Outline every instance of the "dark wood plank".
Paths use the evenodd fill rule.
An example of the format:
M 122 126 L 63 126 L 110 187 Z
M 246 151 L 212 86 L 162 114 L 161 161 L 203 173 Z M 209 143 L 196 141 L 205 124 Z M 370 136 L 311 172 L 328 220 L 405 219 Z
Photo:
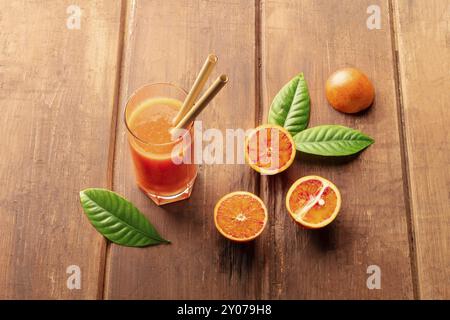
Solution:
M 135 249 L 111 245 L 107 267 L 106 298 L 157 298 L 257 298 L 261 296 L 263 283 L 261 265 L 264 258 L 263 242 L 258 242 L 245 246 L 234 245 L 220 236 L 213 224 L 213 209 L 217 200 L 226 193 L 238 189 L 252 191 L 257 190 L 257 176 L 245 165 L 202 165 L 191 199 L 162 207 L 157 207 L 136 187 L 127 143 L 126 132 L 122 119 L 118 122 L 114 180 L 114 189 L 134 202 L 148 217 L 165 237 L 173 241 L 172 245 Z M 255 100 L 255 10 L 253 1 L 178 1 L 176 5 L 169 1 L 156 0 L 152 1 L 131 1 L 128 8 L 121 95 L 121 116 L 127 97 L 138 87 L 151 82 L 175 82 L 188 90 L 208 53 L 213 52 L 219 56 L 219 61 L 211 79 L 222 73 L 229 74 L 230 82 L 201 116 L 204 128 L 253 128 L 256 115 Z
M 274 248 L 269 269 L 272 276 L 270 298 L 343 298 L 413 298 L 413 292 L 402 169 L 395 82 L 395 72 L 391 41 L 389 7 L 387 1 L 346 1 L 286 0 L 286 1 L 263 1 L 262 31 L 263 87 L 264 120 L 272 99 L 282 85 L 302 70 L 308 82 L 312 101 L 312 110 L 310 127 L 322 124 L 340 124 L 359 129 L 375 138 L 376 143 L 359 156 L 352 159 L 327 160 L 301 154 L 288 172 L 262 181 L 264 197 L 272 208 L 271 231 L 274 238 Z M 343 198 L 343 204 L 339 218 L 329 227 L 320 231 L 306 231 L 298 228 L 291 220 L 285 208 L 285 194 L 291 184 L 301 176 L 317 174 L 330 179 L 340 188 Z M 374 83 L 376 90 L 376 102 L 371 110 L 361 115 L 345 115 L 337 112 L 327 104 L 324 90 L 326 78 L 339 67 L 354 66 L 364 71 Z M 369 30 L 366 26 L 367 8 L 374 4 L 381 6 L 382 30 Z M 377 265 L 381 268 L 382 276 L 381 290 L 369 290 L 366 285 L 368 265 Z
M 400 75 L 404 117 L 404 126 L 409 165 L 411 205 L 417 264 L 419 296 L 423 299 L 450 299 L 450 192 L 450 154 L 449 150 L 450 132 L 448 128 L 450 117 L 448 106 L 450 74 L 450 3 L 444 0 L 403 2 L 394 2 Z
M 120 2 L 79 0 L 75 2 L 82 10 L 81 29 L 69 30 L 66 25 L 68 3 L 43 1 L 1 1 L 0 8 L 0 97 L 2 109 L 0 120 L 0 180 L 2 184 L 0 195 L 0 299 L 95 298 L 101 296 L 105 240 L 90 226 L 79 205 L 78 191 L 86 187 L 107 187 L 108 148 L 115 90 L 117 53 L 119 44 Z M 77 264 L 81 270 L 81 290 L 69 290 L 66 285 L 67 278 L 66 267 Z

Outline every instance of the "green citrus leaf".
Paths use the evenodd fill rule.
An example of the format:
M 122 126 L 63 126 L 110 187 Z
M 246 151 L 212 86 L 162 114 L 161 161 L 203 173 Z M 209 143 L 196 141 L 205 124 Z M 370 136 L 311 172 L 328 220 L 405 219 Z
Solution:
M 269 124 L 277 124 L 287 129 L 290 133 L 293 136 L 307 128 L 310 114 L 310 98 L 308 88 L 303 73 L 301 73 L 295 77 L 282 88 L 275 97 L 272 103 L 269 111 L 268 120 Z
M 366 148 L 374 142 L 372 138 L 356 130 L 347 127 L 336 125 L 323 125 L 304 130 L 293 137 L 296 145 L 296 149 L 302 152 L 324 156 L 344 156 L 354 154 Z
M 92 225 L 103 235 L 108 239 L 113 242 L 120 245 L 135 247 L 140 247 L 165 243 L 170 243 L 170 241 L 163 239 L 142 213 L 130 202 L 117 194 L 106 189 L 90 188 L 80 192 L 80 196 L 81 204 Z

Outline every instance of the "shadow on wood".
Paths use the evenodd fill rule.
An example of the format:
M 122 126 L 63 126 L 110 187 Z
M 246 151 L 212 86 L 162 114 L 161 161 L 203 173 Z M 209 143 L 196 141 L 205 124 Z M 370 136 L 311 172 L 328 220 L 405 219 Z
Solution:
M 344 165 L 354 160 L 359 157 L 359 155 L 365 150 L 362 150 L 362 151 L 356 154 L 347 156 L 335 156 L 331 157 L 327 156 L 322 156 L 304 153 L 300 151 L 297 152 L 297 160 L 295 161 L 300 161 L 305 163 L 308 164 L 318 164 L 318 163 L 326 166 L 343 165 Z
M 315 230 L 306 230 L 307 234 L 311 241 L 311 242 L 318 250 L 323 252 L 337 249 L 338 240 L 337 236 L 338 232 L 337 228 L 341 227 L 333 223 L 321 229 Z M 301 231 L 305 232 L 305 230 L 300 230 Z
M 246 270 L 251 270 L 254 260 L 255 246 L 255 242 L 251 241 L 247 243 L 235 243 L 224 238 L 221 235 L 220 238 L 217 242 L 218 249 L 220 250 L 219 257 L 219 264 L 221 272 L 228 273 L 231 279 L 233 273 L 238 273 L 239 279 Z

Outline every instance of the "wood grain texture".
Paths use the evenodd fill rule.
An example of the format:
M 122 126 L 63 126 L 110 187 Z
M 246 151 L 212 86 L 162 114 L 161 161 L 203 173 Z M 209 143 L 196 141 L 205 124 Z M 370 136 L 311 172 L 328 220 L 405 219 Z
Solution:
M 25 0 L 0 2 L 0 150 L 0 299 L 90 299 L 94 298 L 119 299 L 209 299 L 213 298 L 254 299 L 400 298 L 450 299 L 450 174 L 448 93 L 450 54 L 450 6 L 448 1 L 340 0 L 90 0 L 64 1 Z M 268 109 L 278 89 L 302 70 L 309 85 L 312 103 L 311 125 L 340 124 L 359 129 L 375 138 L 376 143 L 357 157 L 327 159 L 300 154 L 292 167 L 282 175 L 261 178 L 246 165 L 202 165 L 190 200 L 158 208 L 136 188 L 122 116 L 127 98 L 136 89 L 146 83 L 168 81 L 189 89 L 208 52 L 217 54 L 220 60 L 210 80 L 222 73 L 228 74 L 230 82 L 201 116 L 204 128 L 249 128 L 266 121 Z M 78 191 L 87 187 L 110 187 L 132 201 L 173 244 L 139 249 L 108 244 L 90 225 L 79 205 Z M 343 196 L 343 206 L 337 221 L 322 231 L 302 231 L 292 222 L 285 209 L 285 195 L 292 182 L 308 174 L 318 174 L 335 182 Z M 234 245 L 218 234 L 213 223 L 213 206 L 221 196 L 236 189 L 260 193 L 270 212 L 269 225 L 260 238 L 248 245 Z M 357 66 L 367 74 L 376 87 L 376 105 L 361 115 L 343 115 L 327 105 L 324 89 L 327 77 L 339 67 Z M 67 5 L 76 4 L 82 9 L 81 30 L 66 29 Z M 382 272 L 382 290 L 369 290 L 366 286 L 368 265 L 379 265 Z M 67 290 L 67 266 L 80 265 L 82 275 L 81 290 Z M 381 30 L 369 30 L 366 26 L 369 5 L 381 6 Z
M 395 298 L 402 299 L 413 298 L 413 292 L 405 201 L 403 186 L 399 125 L 396 97 L 394 60 L 392 53 L 389 8 L 387 1 L 345 1 L 288 0 L 284 1 L 264 1 L 262 9 L 262 87 L 265 119 L 272 99 L 280 88 L 299 72 L 303 71 L 308 82 L 312 102 L 310 127 L 322 124 L 339 124 L 358 129 L 374 137 L 376 143 L 358 156 L 352 158 L 328 159 L 300 154 L 292 167 L 285 173 L 262 181 L 264 199 L 272 209 L 271 228 L 274 244 L 273 254 L 270 259 L 271 289 L 270 298 L 307 299 Z M 336 221 L 328 228 L 318 231 L 306 231 L 299 228 L 292 222 L 285 208 L 285 195 L 290 185 L 299 177 L 316 174 L 330 179 L 339 187 L 343 197 L 341 212 Z M 363 70 L 374 83 L 376 90 L 376 103 L 370 110 L 361 115 L 344 115 L 334 110 L 327 104 L 325 96 L 325 80 L 337 68 L 353 66 Z M 382 30 L 370 30 L 366 27 L 367 7 L 375 3 L 381 7 Z M 377 265 L 381 268 L 382 276 L 381 290 L 369 290 L 366 285 L 368 265 Z
M 137 249 L 127 248 L 111 245 L 108 256 L 105 298 L 113 299 L 122 298 L 148 299 L 175 298 L 260 298 L 263 286 L 261 265 L 264 258 L 263 243 L 259 242 L 243 246 L 234 245 L 219 235 L 213 224 L 213 209 L 217 200 L 225 194 L 238 189 L 252 191 L 257 190 L 257 177 L 246 165 L 202 165 L 190 200 L 161 207 L 156 206 L 136 187 L 123 119 L 118 118 L 114 180 L 114 189 L 132 201 L 141 209 L 164 236 L 172 241 L 171 245 Z M 216 53 L 220 58 L 210 82 L 221 73 L 229 74 L 230 81 L 201 116 L 204 128 L 249 128 L 254 126 L 255 116 L 255 14 L 253 1 L 176 1 L 155 0 L 151 1 L 130 1 L 128 8 L 120 103 L 122 116 L 127 97 L 136 89 L 145 84 L 155 82 L 173 82 L 187 89 L 191 86 L 207 54 Z
M 79 205 L 78 193 L 82 188 L 94 186 L 105 187 L 107 183 L 108 145 L 110 134 L 110 120 L 112 116 L 120 14 L 120 2 L 77 0 L 82 11 L 81 30 L 66 29 L 67 6 L 73 2 L 25 1 L 2 1 L 0 5 L 0 98 L 2 109 L 0 120 L 0 179 L 2 183 L 0 198 L 0 299 L 95 298 L 99 296 L 99 285 L 103 278 L 102 265 L 105 243 L 102 237 L 90 226 Z M 69 290 L 66 285 L 66 267 L 77 264 L 81 269 L 81 290 Z
M 447 127 L 450 122 L 449 102 L 450 74 L 450 2 L 443 0 L 424 1 L 402 1 L 394 2 L 400 77 L 404 117 L 404 127 L 409 166 L 411 206 L 417 263 L 419 297 L 423 299 L 450 299 L 450 151 L 450 132 Z

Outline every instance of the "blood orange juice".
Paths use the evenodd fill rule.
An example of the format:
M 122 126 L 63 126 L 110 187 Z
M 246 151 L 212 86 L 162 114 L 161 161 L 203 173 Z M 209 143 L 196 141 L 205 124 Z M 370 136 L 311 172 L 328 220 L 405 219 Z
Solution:
M 131 97 L 126 106 L 125 119 L 128 130 L 128 138 L 132 157 L 134 165 L 137 185 L 158 205 L 189 198 L 197 172 L 197 168 L 193 161 L 193 144 L 192 129 L 174 141 L 170 132 L 172 121 L 181 106 L 185 95 L 184 91 L 170 84 L 151 84 L 141 88 Z

